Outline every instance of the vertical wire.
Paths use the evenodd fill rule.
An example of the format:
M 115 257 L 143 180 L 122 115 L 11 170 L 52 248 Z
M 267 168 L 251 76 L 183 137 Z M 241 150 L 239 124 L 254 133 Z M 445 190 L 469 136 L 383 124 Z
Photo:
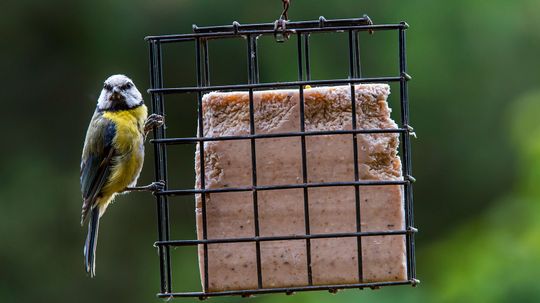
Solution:
M 151 88 L 157 88 L 157 71 L 158 67 L 156 55 L 156 41 L 151 41 L 149 46 L 150 68 L 150 84 Z M 167 289 L 167 285 L 165 267 L 166 265 L 164 261 L 164 246 L 157 246 L 158 251 L 160 270 L 160 292 L 165 293 Z M 158 237 L 159 241 L 163 241 L 163 224 L 161 196 L 156 196 L 156 200 L 158 223 Z M 155 165 L 155 176 L 156 180 L 159 180 L 161 176 L 161 161 L 159 144 L 154 144 Z M 158 94 L 152 93 L 151 96 L 151 105 L 153 114 L 158 112 Z M 154 138 L 159 138 L 159 133 L 157 129 L 153 129 L 153 134 Z
M 399 64 L 401 80 L 400 81 L 400 95 L 402 128 L 408 129 L 409 127 L 408 89 L 407 84 L 406 45 L 405 34 L 406 24 L 402 22 L 402 26 L 399 30 Z M 404 197 L 405 201 L 404 205 L 406 218 L 405 218 L 407 231 L 414 226 L 412 208 L 413 199 L 412 194 L 412 186 L 410 178 L 411 174 L 411 149 L 409 132 L 401 134 L 403 145 L 403 179 L 410 181 L 404 185 Z M 414 243 L 414 233 L 410 232 L 406 234 L 407 254 L 407 276 L 410 281 L 416 278 L 415 268 Z
M 204 86 L 210 86 L 210 68 L 208 44 L 208 40 L 203 40 L 202 44 L 204 63 Z
M 310 56 L 310 46 L 309 44 L 310 34 L 309 32 L 304 35 L 304 45 L 305 61 L 306 79 L 307 81 L 311 80 L 311 75 Z
M 202 81 L 202 86 L 209 86 L 210 84 L 210 73 L 208 44 L 208 40 L 204 39 L 201 42 L 202 46 L 203 60 L 203 65 L 204 77 Z M 206 264 L 206 272 L 205 276 L 208 277 L 205 283 L 209 283 L 208 270 L 208 264 Z M 206 260 L 208 256 L 208 248 L 207 244 L 205 249 L 204 247 L 205 259 Z M 205 206 L 205 218 L 206 216 L 206 204 Z M 204 134 L 200 136 L 204 137 Z M 205 262 L 208 263 L 208 261 Z M 207 224 L 206 222 L 205 225 Z
M 200 56 L 201 52 L 201 38 L 196 38 L 196 60 L 197 86 L 199 87 L 203 86 L 202 79 L 201 60 Z M 205 168 L 204 145 L 204 141 L 199 141 L 199 147 L 200 183 L 201 189 L 205 189 Z M 203 263 L 204 279 L 203 283 L 204 285 L 204 293 L 208 292 L 209 284 L 208 261 L 208 244 L 204 242 L 203 246 L 204 264 Z M 203 139 L 204 135 L 203 111 L 202 96 L 202 92 L 198 92 L 198 137 Z M 206 198 L 206 194 L 201 193 L 201 208 L 202 214 L 203 236 L 204 241 L 208 238 L 207 229 L 207 219 Z
M 359 72 L 359 63 L 357 38 L 356 33 L 349 29 L 349 78 L 355 78 L 359 77 L 358 70 Z M 358 184 L 354 185 L 355 191 L 355 200 L 356 222 L 356 231 L 361 233 L 361 216 L 360 193 L 360 189 Z M 353 150 L 354 175 L 355 183 L 359 181 L 358 147 L 357 133 L 352 134 Z M 362 247 L 362 236 L 357 236 L 357 257 L 359 282 L 363 282 L 363 270 Z M 351 82 L 350 86 L 351 92 L 352 130 L 356 130 L 357 128 L 356 92 L 355 87 Z
M 258 36 L 256 36 L 252 39 L 253 47 L 252 45 L 253 59 L 253 63 L 254 83 L 259 83 L 259 69 L 258 50 L 257 44 L 258 38 Z
M 310 234 L 309 198 L 308 187 L 304 187 L 303 191 L 304 203 L 304 212 L 305 230 L 306 236 Z M 303 182 L 304 184 L 308 183 L 307 161 L 306 144 L 305 135 L 301 134 L 301 141 L 302 167 Z M 303 80 L 303 63 L 302 56 L 303 58 L 302 43 L 304 37 L 300 32 L 297 35 L 298 68 L 298 76 L 299 82 Z M 300 131 L 305 133 L 305 111 L 304 88 L 301 84 L 299 88 Z M 307 266 L 308 284 L 313 285 L 312 277 L 311 254 L 311 240 L 306 238 L 306 258 Z
M 249 84 L 257 83 L 258 75 L 258 67 L 256 67 L 257 58 L 256 43 L 252 35 L 247 35 L 248 74 L 248 80 Z M 258 195 L 258 191 L 254 188 L 252 193 L 253 197 L 254 227 L 255 237 L 260 237 L 259 220 Z M 256 143 L 254 138 L 250 138 L 251 149 L 252 171 L 252 186 L 257 187 L 257 173 L 256 150 Z M 260 242 L 255 240 L 256 250 L 257 278 L 258 288 L 263 288 L 262 277 L 261 252 Z M 250 134 L 255 135 L 254 96 L 253 88 L 249 88 L 249 98 Z
M 356 62 L 355 66 L 356 72 L 356 77 L 361 77 L 362 75 L 360 53 L 359 44 L 359 33 L 358 31 L 354 31 L 354 37 L 356 40 L 354 47 Z
M 163 195 L 160 202 L 162 204 L 161 209 L 163 213 L 162 218 L 163 222 L 162 222 L 165 240 L 170 240 L 169 212 L 168 197 Z M 160 180 L 165 181 L 165 191 L 167 188 L 167 181 L 168 177 L 167 168 L 167 146 L 159 145 L 160 153 L 160 171 L 161 169 Z M 163 88 L 162 58 L 162 52 L 161 43 L 157 42 L 156 47 L 157 74 L 156 72 L 157 79 L 157 83 L 158 88 Z M 170 263 L 170 246 L 165 246 L 164 256 L 165 262 L 167 287 L 166 288 L 167 292 L 170 293 L 172 289 L 172 275 Z M 163 94 L 159 94 L 159 96 L 156 108 L 159 115 L 165 116 L 164 98 Z M 159 138 L 166 138 L 166 134 L 165 127 L 163 126 L 157 129 Z

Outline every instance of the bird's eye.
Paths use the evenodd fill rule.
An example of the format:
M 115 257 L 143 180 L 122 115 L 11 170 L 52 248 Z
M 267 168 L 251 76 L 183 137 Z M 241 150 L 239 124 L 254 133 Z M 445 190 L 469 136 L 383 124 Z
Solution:
M 130 89 L 132 86 L 132 84 L 128 82 L 129 83 L 127 83 L 121 87 L 123 88 L 121 89 L 125 90 Z
M 112 86 L 108 84 L 104 84 L 104 89 L 108 90 L 108 91 L 112 90 Z

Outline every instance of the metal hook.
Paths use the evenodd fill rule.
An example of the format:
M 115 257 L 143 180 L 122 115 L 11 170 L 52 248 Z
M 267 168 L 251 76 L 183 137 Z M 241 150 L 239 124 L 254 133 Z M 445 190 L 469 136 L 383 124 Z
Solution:
M 282 19 L 279 19 L 275 21 L 274 32 L 275 41 L 281 43 L 287 41 L 290 35 L 286 30 L 286 21 Z
M 370 24 L 370 26 L 373 25 L 373 22 L 370 17 L 366 14 L 363 17 L 365 18 L 369 26 Z M 368 32 L 371 35 L 373 35 L 374 31 L 373 29 L 369 29 Z

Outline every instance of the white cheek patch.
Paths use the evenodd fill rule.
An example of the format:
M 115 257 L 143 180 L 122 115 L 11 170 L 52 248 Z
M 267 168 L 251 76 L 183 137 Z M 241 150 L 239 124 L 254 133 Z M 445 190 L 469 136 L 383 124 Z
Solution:
M 103 89 L 98 99 L 98 105 L 97 103 L 98 108 L 103 109 L 110 107 L 110 102 L 108 99 L 109 96 L 108 95 Z
M 126 101 L 125 99 L 125 101 L 128 106 L 129 107 L 133 107 L 140 104 L 142 101 L 142 97 L 141 95 L 135 87 L 133 87 L 133 88 L 125 92 Z

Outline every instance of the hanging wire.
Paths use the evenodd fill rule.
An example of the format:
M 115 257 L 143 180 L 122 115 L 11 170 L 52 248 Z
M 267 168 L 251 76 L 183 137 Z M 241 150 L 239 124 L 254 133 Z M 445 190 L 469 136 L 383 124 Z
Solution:
M 288 20 L 288 10 L 290 6 L 290 0 L 282 0 L 283 4 L 283 11 L 279 19 Z

